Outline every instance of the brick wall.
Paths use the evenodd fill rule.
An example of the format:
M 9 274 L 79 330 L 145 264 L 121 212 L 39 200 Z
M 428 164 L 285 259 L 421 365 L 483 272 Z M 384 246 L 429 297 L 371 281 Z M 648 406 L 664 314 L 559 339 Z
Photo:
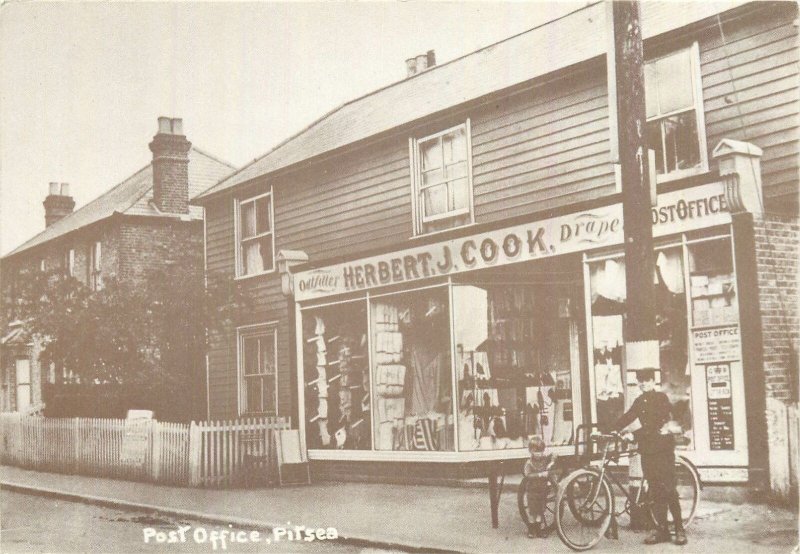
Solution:
M 117 227 L 112 242 L 117 264 L 118 277 L 123 280 L 140 279 L 148 272 L 163 266 L 164 262 L 183 260 L 189 255 L 198 268 L 202 267 L 203 229 L 202 221 L 189 222 L 172 219 L 158 219 L 139 217 L 125 218 Z
M 763 341 L 763 354 L 766 396 L 787 402 L 797 399 L 797 391 L 792 389 L 797 386 L 796 366 L 793 368 L 792 355 L 800 346 L 800 321 L 798 307 L 800 282 L 797 275 L 800 270 L 800 224 L 797 219 L 772 215 L 754 219 L 754 228 L 759 295 Z

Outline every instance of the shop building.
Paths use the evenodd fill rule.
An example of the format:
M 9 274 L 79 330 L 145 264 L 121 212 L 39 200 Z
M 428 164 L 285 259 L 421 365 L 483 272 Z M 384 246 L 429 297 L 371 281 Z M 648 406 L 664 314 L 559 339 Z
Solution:
M 208 365 L 211 418 L 273 412 L 292 417 L 316 466 L 327 471 L 394 476 L 412 466 L 417 475 L 452 474 L 487 461 L 525 458 L 527 438 L 539 434 L 555 452 L 571 453 L 578 423 L 611 424 L 636 397 L 635 380 L 624 366 L 625 279 L 621 206 L 605 59 L 605 6 L 597 3 L 558 20 L 439 66 L 432 52 L 407 60 L 409 77 L 342 106 L 194 199 L 206 213 L 206 261 L 210 274 L 225 274 L 256 300 L 224 334 L 213 336 Z M 797 346 L 796 276 L 798 236 L 797 7 L 790 3 L 696 3 L 679 12 L 667 3 L 643 3 L 649 144 L 653 150 L 658 200 L 652 209 L 661 367 L 657 378 L 672 400 L 691 457 L 706 481 L 762 483 L 769 469 L 767 401 L 794 401 L 792 354 Z

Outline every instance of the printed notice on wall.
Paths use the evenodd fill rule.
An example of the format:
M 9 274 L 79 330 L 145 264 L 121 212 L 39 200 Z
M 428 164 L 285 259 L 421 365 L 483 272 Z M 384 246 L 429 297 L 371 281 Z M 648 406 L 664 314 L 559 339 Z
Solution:
M 738 325 L 718 328 L 696 330 L 692 331 L 693 343 L 694 360 L 696 364 L 702 364 L 715 363 L 725 361 L 740 360 L 740 337 Z
M 709 439 L 711 450 L 734 450 L 734 444 L 730 364 L 706 365 L 708 409 Z

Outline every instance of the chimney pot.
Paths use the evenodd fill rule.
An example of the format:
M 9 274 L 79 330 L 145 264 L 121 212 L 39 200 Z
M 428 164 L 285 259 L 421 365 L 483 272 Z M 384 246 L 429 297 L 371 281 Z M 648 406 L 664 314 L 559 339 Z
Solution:
M 427 69 L 427 55 L 424 54 L 416 56 L 416 67 L 417 73 L 420 73 L 426 69 Z
M 182 118 L 173 118 L 171 121 L 171 128 L 172 134 L 177 135 L 183 135 Z
M 416 74 L 416 58 L 413 57 L 406 60 L 407 77 L 410 77 Z
M 158 134 L 172 134 L 172 126 L 171 119 L 167 117 L 158 117 Z
M 427 67 L 430 68 L 435 66 L 436 64 L 435 52 L 434 50 L 430 50 L 426 52 L 427 63 Z
M 45 223 L 47 227 L 72 213 L 74 209 L 75 205 L 74 199 L 69 195 L 69 186 L 67 183 L 49 182 L 49 193 L 43 203 L 45 210 Z

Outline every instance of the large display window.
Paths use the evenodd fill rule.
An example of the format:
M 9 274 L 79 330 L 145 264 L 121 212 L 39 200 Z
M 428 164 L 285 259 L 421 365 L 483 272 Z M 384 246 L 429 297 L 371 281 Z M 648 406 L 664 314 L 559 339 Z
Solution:
M 743 448 L 746 443 L 746 425 L 742 424 L 736 425 L 734 409 L 741 401 L 741 346 L 735 276 L 731 239 L 725 238 L 699 241 L 687 245 L 688 270 L 690 291 L 692 360 L 697 372 L 695 390 L 704 396 L 706 432 L 702 438 L 708 450 L 721 453 Z
M 660 370 L 656 376 L 658 387 L 668 395 L 673 407 L 673 418 L 681 427 L 684 439 L 682 446 L 694 449 L 700 444 L 711 449 L 734 449 L 730 402 L 731 384 L 731 360 L 739 360 L 738 318 L 731 244 L 729 237 L 692 240 L 684 236 L 679 244 L 657 248 L 654 276 L 657 332 L 659 342 Z M 625 270 L 623 257 L 613 256 L 588 262 L 593 360 L 593 398 L 596 420 L 601 429 L 609 430 L 640 393 L 634 372 L 626 371 L 623 361 L 625 301 Z M 694 412 L 706 410 L 707 405 L 712 412 L 709 433 L 717 433 L 710 438 L 697 436 Z M 726 396 L 719 408 L 706 403 L 713 395 Z M 708 397 L 694 398 L 707 387 L 698 387 L 697 382 L 710 382 Z
M 572 378 L 570 301 L 544 285 L 457 285 L 453 287 L 453 314 L 458 392 L 458 434 L 460 451 L 517 448 L 524 448 L 531 437 L 540 435 L 548 446 L 569 445 L 573 436 Z
M 374 388 L 375 430 L 375 450 L 454 451 L 452 374 L 448 292 L 446 287 L 435 288 L 370 298 L 372 369 Z
M 308 448 L 319 449 L 332 448 L 366 450 L 371 449 L 370 382 L 367 353 L 367 302 L 361 301 L 347 302 L 305 310 L 303 317 L 303 357 L 306 418 L 306 432 Z

